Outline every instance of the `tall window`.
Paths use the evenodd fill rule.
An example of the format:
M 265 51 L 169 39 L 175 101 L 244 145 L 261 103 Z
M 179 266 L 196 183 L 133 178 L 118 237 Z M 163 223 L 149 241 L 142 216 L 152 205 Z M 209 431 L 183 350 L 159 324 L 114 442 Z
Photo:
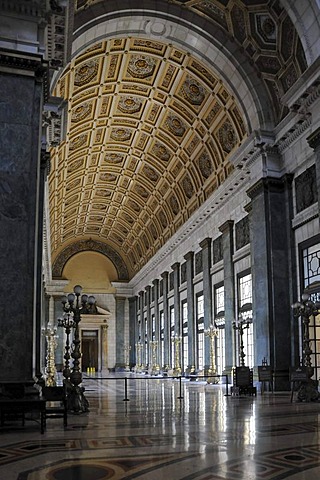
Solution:
M 254 364 L 253 332 L 252 313 L 252 280 L 251 273 L 248 273 L 238 277 L 238 320 L 246 322 L 247 328 L 244 329 L 243 337 L 243 341 L 244 349 L 243 351 L 245 355 L 244 360 L 246 366 L 253 368 Z M 240 351 L 238 347 L 238 355 L 240 355 Z M 240 358 L 238 362 L 240 366 Z
M 170 306 L 170 335 L 171 339 L 173 338 L 175 334 L 175 323 L 174 306 Z M 174 368 L 175 356 L 175 345 L 173 341 L 171 340 L 171 367 Z
M 183 343 L 183 369 L 184 373 L 187 370 L 188 366 L 188 307 L 187 302 L 186 300 L 182 302 L 182 323 Z
M 303 276 L 303 286 L 311 295 L 311 299 L 314 301 L 320 301 L 320 290 L 319 286 L 320 278 L 320 243 L 315 244 L 307 247 L 302 250 Z M 310 356 L 312 365 L 314 368 L 314 374 L 313 378 L 320 379 L 320 315 L 315 317 L 311 316 L 309 326 L 309 335 L 310 341 L 309 345 L 312 352 Z M 302 337 L 302 326 L 300 329 L 300 357 L 302 360 L 302 350 L 303 346 Z
M 217 358 L 217 374 L 222 375 L 225 368 L 225 299 L 224 295 L 225 293 L 223 284 L 215 285 L 214 292 L 214 321 L 215 325 L 218 329 L 217 346 L 216 356 Z
M 160 360 L 160 365 L 164 366 L 164 313 L 162 310 L 160 313 L 160 357 L 159 362 Z
M 196 334 L 197 342 L 197 352 L 198 368 L 200 371 L 203 370 L 204 364 L 204 298 L 203 294 L 197 296 L 197 317 Z

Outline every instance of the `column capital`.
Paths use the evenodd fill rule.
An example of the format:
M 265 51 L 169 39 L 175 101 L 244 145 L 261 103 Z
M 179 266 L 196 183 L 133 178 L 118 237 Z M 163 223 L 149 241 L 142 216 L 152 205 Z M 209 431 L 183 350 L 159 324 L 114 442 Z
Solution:
M 180 264 L 179 262 L 175 262 L 171 267 L 171 269 L 175 271 L 179 269 L 180 265 Z
M 226 222 L 222 224 L 219 228 L 219 231 L 223 234 L 228 233 L 232 230 L 234 223 L 234 221 L 232 220 L 227 220 Z
M 286 174 L 281 177 L 268 177 L 262 178 L 249 188 L 246 192 L 250 199 L 254 199 L 256 197 L 264 191 L 271 191 L 276 192 L 283 191 L 286 186 L 291 185 L 293 178 L 293 174 Z
M 211 248 L 210 247 L 212 243 L 212 238 L 208 237 L 204 239 L 199 243 L 200 247 L 204 250 L 205 249 Z
M 192 251 L 187 252 L 184 256 L 184 259 L 187 261 L 192 261 L 194 257 L 194 252 Z
M 250 202 L 244 206 L 244 209 L 249 215 L 252 211 L 252 203 Z
M 169 274 L 169 272 L 167 271 L 163 272 L 161 275 L 162 279 L 167 279 Z
M 159 283 L 159 279 L 154 279 L 152 282 L 154 286 L 158 285 Z

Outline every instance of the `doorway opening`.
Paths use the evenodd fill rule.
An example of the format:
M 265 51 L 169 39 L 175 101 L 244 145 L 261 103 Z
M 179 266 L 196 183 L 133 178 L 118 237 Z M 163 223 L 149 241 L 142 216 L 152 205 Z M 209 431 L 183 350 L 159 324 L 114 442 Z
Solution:
M 93 368 L 96 371 L 98 371 L 98 330 L 82 330 L 82 371 L 86 371 Z

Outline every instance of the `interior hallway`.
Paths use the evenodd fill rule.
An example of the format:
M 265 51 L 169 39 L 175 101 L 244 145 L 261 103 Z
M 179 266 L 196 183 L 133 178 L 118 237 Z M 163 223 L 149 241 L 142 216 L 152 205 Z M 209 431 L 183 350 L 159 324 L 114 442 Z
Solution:
M 203 382 L 181 381 L 183 399 L 178 399 L 180 393 L 179 380 L 149 378 L 127 374 L 127 397 L 130 401 L 125 401 L 125 379 L 115 380 L 111 373 L 107 381 L 85 376 L 84 383 L 91 410 L 88 414 L 68 415 L 68 428 L 64 431 L 62 419 L 48 419 L 46 433 L 41 436 L 38 422 L 28 420 L 25 427 L 8 422 L 1 430 L 0 441 L 0 480 L 92 480 L 123 479 L 210 480 L 265 479 L 316 480 L 320 479 L 319 403 L 290 403 L 290 392 L 257 394 L 257 397 L 243 396 L 239 397 L 225 396 L 226 388 L 221 385 L 208 385 Z

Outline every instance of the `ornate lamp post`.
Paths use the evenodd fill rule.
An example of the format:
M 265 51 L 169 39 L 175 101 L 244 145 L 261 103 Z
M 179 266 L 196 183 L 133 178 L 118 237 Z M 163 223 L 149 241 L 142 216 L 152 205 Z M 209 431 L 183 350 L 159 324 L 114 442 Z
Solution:
M 143 346 L 141 342 L 140 341 L 135 344 L 136 350 L 136 356 L 137 354 L 136 363 L 136 371 L 137 373 L 141 373 L 142 369 L 142 363 L 141 358 Z
M 171 340 L 174 344 L 174 372 L 173 370 L 174 375 L 181 375 L 180 358 L 180 349 L 179 345 L 181 344 L 181 336 L 175 335 L 171 337 Z
M 204 331 L 205 336 L 209 337 L 210 341 L 210 366 L 208 372 L 209 375 L 215 375 L 216 373 L 215 352 L 215 339 L 218 335 L 218 329 L 216 329 L 214 325 L 210 325 L 210 327 Z M 219 381 L 217 377 L 210 377 L 207 379 L 207 383 L 218 383 L 218 380 Z
M 74 286 L 74 293 L 70 293 L 62 298 L 63 308 L 65 312 L 73 315 L 74 329 L 74 336 L 72 344 L 72 349 L 71 356 L 73 359 L 73 367 L 69 379 L 68 405 L 69 409 L 75 413 L 87 412 L 89 409 L 89 404 L 84 395 L 84 388 L 80 386 L 82 379 L 82 374 L 80 368 L 80 361 L 81 357 L 79 328 L 79 324 L 81 320 L 81 313 L 87 313 L 95 303 L 95 297 L 86 295 L 85 294 L 80 297 L 83 288 L 79 285 Z
M 125 371 L 130 371 L 130 365 L 129 358 L 129 354 L 131 350 L 131 346 L 127 344 L 124 346 L 125 360 Z
M 301 382 L 298 392 L 298 400 L 308 402 L 318 400 L 320 395 L 318 389 L 317 381 L 311 378 L 314 373 L 314 369 L 312 366 L 311 357 L 312 351 L 310 345 L 309 331 L 310 317 L 320 315 L 320 302 L 316 302 L 312 301 L 308 293 L 303 293 L 301 297 L 301 302 L 297 302 L 292 305 L 293 313 L 296 318 L 301 317 L 302 322 L 303 352 L 302 363 L 305 368 L 306 366 L 307 376 L 307 382 Z
M 158 341 L 154 340 L 152 340 L 151 342 L 150 340 L 151 352 L 152 363 L 151 368 L 151 375 L 158 375 L 160 371 L 160 368 L 158 364 L 157 363 L 157 355 Z
M 70 357 L 71 359 L 70 350 L 70 341 L 69 341 L 71 330 L 75 325 L 73 318 L 73 316 L 71 312 L 69 312 L 64 314 L 63 318 L 59 318 L 58 321 L 58 326 L 61 327 L 65 328 L 66 335 L 65 354 L 64 353 L 65 365 L 63 371 L 63 375 L 66 380 L 69 380 L 71 372 L 69 365 Z
M 46 386 L 56 386 L 56 378 L 55 355 L 55 350 L 57 346 L 57 329 L 54 327 L 48 325 L 47 327 L 42 330 L 46 338 L 47 344 L 46 366 L 45 370 L 46 376 L 46 381 L 45 379 Z
M 250 323 L 248 320 L 242 319 L 237 323 L 238 322 L 233 322 L 233 328 L 234 330 L 238 330 L 239 334 L 240 342 L 240 355 L 239 353 L 240 359 L 240 366 L 245 366 L 245 364 L 244 357 L 245 359 L 244 347 L 243 338 L 244 330 L 249 328 Z

